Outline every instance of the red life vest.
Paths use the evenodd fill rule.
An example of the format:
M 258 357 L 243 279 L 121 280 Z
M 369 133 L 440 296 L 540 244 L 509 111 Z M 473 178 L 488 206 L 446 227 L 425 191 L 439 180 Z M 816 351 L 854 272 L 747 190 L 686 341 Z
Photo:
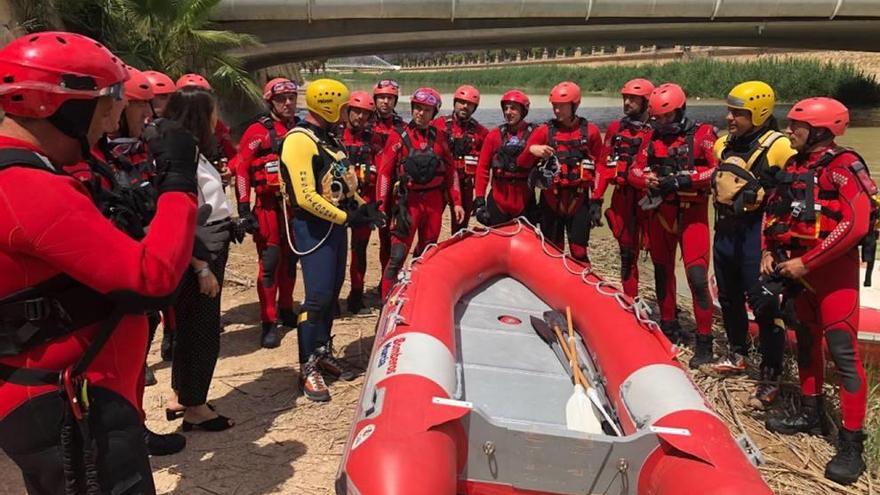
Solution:
M 687 120 L 684 126 L 684 132 L 678 135 L 672 143 L 668 144 L 664 143 L 662 139 L 654 137 L 647 149 L 647 167 L 661 179 L 665 177 L 683 172 L 696 172 L 698 166 L 709 166 L 705 158 L 695 158 L 695 135 L 702 124 Z M 701 196 L 705 197 L 707 193 L 702 190 L 695 191 L 685 190 L 680 190 L 676 193 L 680 201 L 693 201 Z
M 596 173 L 595 158 L 591 155 L 589 147 L 589 124 L 586 118 L 578 117 L 579 138 L 564 140 L 557 140 L 556 135 L 558 131 L 556 119 L 552 120 L 548 123 L 548 145 L 556 150 L 556 156 L 560 168 L 553 180 L 553 185 L 561 187 L 585 187 L 594 182 Z
M 471 117 L 462 125 L 464 132 L 458 136 L 454 135 L 454 124 L 452 115 L 444 118 L 448 144 L 457 169 L 463 170 L 466 175 L 471 176 L 475 176 L 479 155 L 479 145 L 481 140 L 476 133 L 477 127 L 477 122 Z
M 878 216 L 878 190 L 861 157 L 854 151 L 840 146 L 827 150 L 818 160 L 810 164 L 800 164 L 792 160 L 786 170 L 776 175 L 777 184 L 767 201 L 764 235 L 787 249 L 809 249 L 825 239 L 837 226 L 843 218 L 837 190 L 833 181 L 833 161 L 846 154 L 852 154 L 858 159 L 847 166 L 871 199 L 871 219 L 868 237 L 875 240 Z M 863 240 L 863 257 L 867 259 Z
M 257 194 L 276 194 L 280 192 L 281 185 L 280 176 L 280 158 L 281 148 L 285 136 L 279 136 L 275 126 L 275 120 L 268 116 L 263 115 L 257 121 L 267 130 L 271 145 L 267 148 L 261 146 L 255 153 L 255 158 L 251 166 L 252 180 L 251 184 Z
M 402 134 L 405 129 L 405 123 L 401 117 L 395 113 L 390 118 L 382 119 L 378 117 L 374 120 L 371 121 L 367 129 L 371 132 L 374 132 L 377 136 L 380 145 L 383 149 L 387 141 L 388 137 L 392 131 Z
M 535 128 L 535 124 L 528 124 L 524 131 L 523 136 L 518 138 L 516 134 L 510 132 L 508 124 L 503 124 L 500 128 L 501 140 L 501 144 L 492 159 L 491 165 L 493 180 L 520 181 L 527 181 L 531 170 L 517 167 L 517 158 L 524 150 L 527 142 L 531 134 Z
M 372 127 L 368 127 L 360 133 L 360 142 L 356 143 L 347 141 L 354 141 L 354 138 L 345 140 L 346 153 L 358 179 L 358 190 L 360 195 L 363 196 L 377 183 L 377 168 L 373 158 L 377 150 L 373 149 L 374 136 Z M 346 130 L 348 135 L 352 135 L 350 130 Z
M 606 165 L 616 169 L 614 180 L 617 185 L 626 185 L 629 170 L 633 164 L 645 140 L 650 139 L 651 129 L 649 125 L 625 117 L 619 121 L 619 127 L 617 132 L 610 141 L 611 148 Z

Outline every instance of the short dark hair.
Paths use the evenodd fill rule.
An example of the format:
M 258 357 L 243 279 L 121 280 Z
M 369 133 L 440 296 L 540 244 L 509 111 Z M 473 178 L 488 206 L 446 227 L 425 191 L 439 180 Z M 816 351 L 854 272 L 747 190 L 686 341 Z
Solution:
M 193 134 L 198 141 L 201 153 L 208 155 L 215 145 L 214 129 L 211 125 L 211 117 L 215 110 L 216 104 L 214 96 L 205 89 L 194 87 L 186 87 L 175 92 L 171 96 L 164 111 L 164 117 L 178 122 Z

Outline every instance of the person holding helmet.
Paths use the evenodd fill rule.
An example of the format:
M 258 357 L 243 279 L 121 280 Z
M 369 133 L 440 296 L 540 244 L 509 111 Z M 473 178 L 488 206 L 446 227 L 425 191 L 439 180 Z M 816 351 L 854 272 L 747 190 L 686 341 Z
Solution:
M 717 137 L 713 126 L 695 122 L 686 117 L 686 95 L 681 87 L 671 82 L 656 87 L 649 99 L 649 109 L 653 130 L 649 144 L 639 154 L 635 166 L 630 169 L 628 180 L 635 187 L 648 193 L 641 202 L 642 207 L 650 210 L 647 228 L 650 242 L 650 252 L 655 272 L 656 293 L 661 315 L 661 330 L 674 342 L 684 341 L 685 335 L 677 321 L 675 265 L 677 246 L 681 245 L 687 280 L 692 293 L 696 332 L 695 352 L 688 365 L 695 369 L 711 360 L 713 356 L 711 330 L 713 307 L 709 291 L 708 274 L 709 251 L 708 192 L 711 177 L 716 165 L 713 149 Z
M 455 233 L 467 227 L 471 214 L 475 211 L 473 207 L 475 176 L 480 150 L 489 131 L 472 117 L 480 102 L 480 93 L 476 88 L 470 85 L 463 85 L 455 90 L 453 97 L 453 109 L 452 114 L 435 120 L 434 125 L 445 135 L 449 148 L 452 153 L 458 178 L 462 204 L 465 214 L 461 222 L 456 222 L 452 211 L 451 233 Z M 450 208 L 454 210 L 454 206 L 450 201 Z
M 859 323 L 859 244 L 864 256 L 873 254 L 871 244 L 863 241 L 876 239 L 877 187 L 869 175 L 864 161 L 856 152 L 836 144 L 835 137 L 843 135 L 849 122 L 849 111 L 843 104 L 831 98 L 815 97 L 797 102 L 788 113 L 789 124 L 785 131 L 797 154 L 788 161 L 767 201 L 763 229 L 765 243 L 761 263 L 761 272 L 765 275 L 777 274 L 804 287 L 794 300 L 796 314 L 803 327 L 798 329 L 798 369 L 802 395 L 800 412 L 793 417 L 769 416 L 766 425 L 769 430 L 783 434 L 806 432 L 827 434 L 828 426 L 825 421 L 823 389 L 825 368 L 823 341 L 836 366 L 839 379 L 842 427 L 839 431 L 837 452 L 826 466 L 825 477 L 841 484 L 853 484 L 865 470 L 863 453 L 866 436 L 863 430 L 867 401 L 866 377 L 857 346 Z
M 269 112 L 261 116 L 244 131 L 239 146 L 238 165 L 236 171 L 236 187 L 239 215 L 247 232 L 253 234 L 258 256 L 257 292 L 260 305 L 261 327 L 261 347 L 274 349 L 280 345 L 282 334 L 280 326 L 297 327 L 297 315 L 294 309 L 293 292 L 295 287 L 297 258 L 291 250 L 287 240 L 288 232 L 284 221 L 280 174 L 280 152 L 283 141 L 289 130 L 298 124 L 300 120 L 296 116 L 298 88 L 294 82 L 285 78 L 275 78 L 266 83 L 263 96 Z M 255 192 L 255 203 L 251 211 L 251 189 Z
M 222 120 L 218 119 L 214 131 L 214 135 L 216 142 L 215 150 L 207 150 L 204 154 L 221 174 L 224 182 L 224 187 L 229 184 L 230 180 L 235 176 L 235 172 L 230 168 L 230 163 L 236 164 L 237 162 L 232 163 L 237 151 L 231 136 L 229 128 Z M 213 89 L 208 80 L 203 75 L 192 73 L 187 73 L 178 78 L 175 84 L 177 90 L 189 87 L 196 87 L 213 93 Z
M 348 158 L 355 170 L 358 180 L 358 192 L 367 203 L 376 202 L 376 186 L 378 178 L 377 163 L 378 155 L 382 150 L 382 139 L 370 124 L 376 112 L 376 106 L 372 97 L 367 91 L 352 91 L 348 102 L 346 124 L 342 137 Z M 367 265 L 367 249 L 372 229 L 368 225 L 352 228 L 351 237 L 350 292 L 347 299 L 347 309 L 354 314 L 362 314 L 370 312 L 363 304 L 364 282 Z
M 192 136 L 170 122 L 154 122 L 146 139 L 157 169 L 158 206 L 149 231 L 141 242 L 131 238 L 104 218 L 78 180 L 61 172 L 62 167 L 78 162 L 107 129 L 129 74 L 121 60 L 91 38 L 67 32 L 40 32 L 20 37 L 0 49 L 0 70 L 5 76 L 0 86 L 0 103 L 6 115 L 0 124 L 0 262 L 0 386 L 0 448 L 20 467 L 29 494 L 155 492 L 144 437 L 142 410 L 143 361 L 148 333 L 145 311 L 162 306 L 176 288 L 192 254 L 196 212 L 196 144 Z
M 497 225 L 511 220 L 516 217 L 532 215 L 535 206 L 535 198 L 532 188 L 527 184 L 530 170 L 517 166 L 517 160 L 536 126 L 525 121 L 530 105 L 530 101 L 527 95 L 519 90 L 510 90 L 502 95 L 501 108 L 505 123 L 489 132 L 481 149 L 476 175 L 474 210 L 477 221 L 488 226 Z M 487 197 L 487 189 L 490 183 L 491 172 L 491 194 Z
M 319 79 L 309 83 L 306 92 L 307 116 L 285 138 L 281 152 L 282 193 L 294 212 L 292 221 L 292 248 L 300 255 L 305 289 L 305 297 L 299 319 L 298 331 L 299 355 L 304 395 L 312 401 L 329 401 L 330 395 L 321 372 L 346 380 L 354 379 L 356 373 L 333 354 L 331 331 L 335 304 L 343 283 L 346 263 L 347 242 L 346 227 L 379 226 L 385 222 L 374 203 L 365 203 L 357 191 L 357 177 L 344 152 L 345 148 L 333 133 L 341 118 L 344 107 L 349 102 L 349 90 L 341 82 L 330 79 Z
M 160 117 L 163 115 L 164 109 L 171 95 L 177 90 L 175 82 L 167 75 L 161 72 L 152 70 L 148 70 L 143 72 L 149 81 L 153 90 L 154 96 L 151 103 L 155 116 Z
M 436 116 L 441 105 L 441 95 L 432 88 L 423 87 L 416 90 L 410 99 L 413 118 L 401 134 L 391 134 L 381 154 L 378 181 L 376 192 L 380 208 L 386 213 L 389 203 L 395 205 L 391 225 L 392 241 L 390 258 L 382 279 L 381 293 L 383 300 L 387 298 L 417 233 L 419 237 L 415 250 L 416 255 L 421 254 L 428 245 L 438 240 L 447 196 L 454 206 L 453 215 L 455 221 L 463 222 L 465 212 L 461 205 L 457 174 L 449 148 L 441 133 L 431 123 Z
M 598 126 L 575 114 L 581 101 L 581 90 L 575 83 L 568 81 L 557 84 L 551 91 L 549 99 L 556 118 L 539 127 L 532 133 L 527 142 L 528 153 L 519 154 L 517 165 L 522 168 L 533 168 L 541 160 L 544 179 L 538 186 L 543 189 L 541 197 L 541 230 L 548 239 L 562 249 L 567 234 L 571 256 L 577 260 L 589 262 L 588 251 L 590 232 L 593 226 L 597 225 L 601 214 L 601 197 L 595 197 L 596 177 L 596 161 L 601 155 L 602 141 Z M 553 170 L 557 164 L 559 170 Z M 540 170 L 534 169 L 533 174 Z
M 603 198 L 608 185 L 615 185 L 610 206 L 604 214 L 613 235 L 618 241 L 621 261 L 620 270 L 621 283 L 626 294 L 634 299 L 638 294 L 638 255 L 643 246 L 643 237 L 645 233 L 645 216 L 638 203 L 644 194 L 627 183 L 627 177 L 638 156 L 650 141 L 652 130 L 648 122 L 648 100 L 654 88 L 653 82 L 638 78 L 627 81 L 621 89 L 624 117 L 611 123 L 605 133 L 603 152 L 598 162 L 600 166 L 598 185 L 595 194 L 595 198 Z
M 395 80 L 387 79 L 378 82 L 373 91 L 373 98 L 376 108 L 374 119 L 370 125 L 370 129 L 376 136 L 382 148 L 386 145 L 389 136 L 394 133 L 402 134 L 406 124 L 402 118 L 394 111 L 399 97 L 399 85 Z M 390 255 L 391 238 L 390 225 L 378 228 L 379 246 L 379 256 L 382 274 L 386 268 Z M 386 211 L 391 211 L 394 205 L 386 204 Z
M 761 256 L 761 227 L 765 197 L 773 189 L 776 175 L 795 152 L 788 139 L 780 132 L 772 113 L 775 102 L 775 92 L 766 82 L 749 80 L 734 87 L 727 96 L 727 110 L 728 135 L 717 140 L 714 149 L 719 165 L 711 181 L 715 211 L 715 230 L 713 244 L 713 260 L 721 310 L 728 342 L 728 353 L 702 368 L 704 372 L 716 375 L 743 373 L 747 370 L 746 357 L 749 353 L 747 301 L 760 328 L 761 380 L 752 398 L 752 404 L 760 409 L 767 406 L 778 396 L 785 341 L 784 325 L 779 319 L 780 311 L 778 294 L 766 294 L 759 279 Z

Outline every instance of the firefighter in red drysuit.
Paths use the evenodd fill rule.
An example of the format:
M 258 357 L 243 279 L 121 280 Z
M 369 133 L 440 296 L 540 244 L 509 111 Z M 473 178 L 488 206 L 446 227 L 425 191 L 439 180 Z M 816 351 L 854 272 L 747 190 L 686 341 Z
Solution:
M 214 149 L 210 150 L 203 150 L 202 154 L 211 162 L 221 175 L 224 186 L 229 185 L 234 179 L 236 175 L 236 171 L 231 169 L 230 162 L 234 165 L 240 162 L 233 162 L 233 159 L 237 153 L 237 150 L 231 136 L 229 128 L 222 120 L 217 119 L 214 131 L 215 145 Z M 189 73 L 182 76 L 176 81 L 175 85 L 178 90 L 188 87 L 195 87 L 203 89 L 213 93 L 213 88 L 205 77 L 194 73 Z
M 6 114 L 0 126 L 0 239 L 0 380 L 0 447 L 21 468 L 29 494 L 155 492 L 144 440 L 141 408 L 143 365 L 148 330 L 144 310 L 173 294 L 192 254 L 196 212 L 196 140 L 173 122 L 157 122 L 148 141 L 157 166 L 158 209 L 144 240 L 135 241 L 102 216 L 82 184 L 59 170 L 82 159 L 82 150 L 91 147 L 104 131 L 115 101 L 122 98 L 126 70 L 121 60 L 90 38 L 66 32 L 33 33 L 13 41 L 0 50 L 0 71 L 8 76 L 0 85 L 0 102 Z
M 500 105 L 506 123 L 489 132 L 481 149 L 476 175 L 474 207 L 475 216 L 480 223 L 488 226 L 501 224 L 520 216 L 530 216 L 535 208 L 535 198 L 533 190 L 528 184 L 529 170 L 517 166 L 517 159 L 525 149 L 525 145 L 536 126 L 525 121 L 530 105 L 530 100 L 526 94 L 518 90 L 511 90 L 502 95 Z M 487 190 L 490 182 L 491 171 L 491 193 L 487 196 Z
M 628 180 L 631 185 L 648 193 L 641 202 L 643 209 L 650 210 L 647 227 L 650 244 L 649 249 L 654 267 L 657 299 L 660 307 L 662 331 L 675 343 L 685 337 L 677 321 L 675 264 L 677 248 L 680 244 L 688 283 L 692 293 L 696 332 L 695 353 L 688 366 L 695 369 L 713 358 L 711 330 L 713 307 L 708 285 L 709 241 L 708 210 L 708 191 L 716 160 L 713 149 L 717 136 L 713 126 L 694 122 L 686 117 L 686 95 L 679 85 L 667 83 L 657 87 L 650 96 L 649 107 L 653 130 L 650 143 L 638 156 L 635 166 L 631 167 Z
M 627 183 L 627 176 L 637 157 L 650 141 L 652 130 L 648 122 L 648 99 L 654 89 L 653 83 L 645 79 L 633 79 L 624 84 L 622 90 L 624 118 L 611 123 L 605 133 L 603 153 L 598 162 L 601 170 L 595 196 L 602 199 L 609 184 L 614 186 L 610 206 L 604 214 L 613 235 L 618 241 L 621 261 L 620 270 L 621 282 L 625 293 L 634 299 L 638 294 L 638 255 L 643 245 L 645 213 L 637 204 L 644 194 Z
M 377 161 L 384 140 L 369 123 L 377 110 L 372 95 L 364 91 L 352 91 L 348 102 L 346 124 L 342 137 L 348 158 L 355 170 L 358 178 L 359 188 L 358 192 L 366 203 L 376 203 L 376 185 L 378 180 Z M 367 265 L 367 249 L 371 233 L 371 226 L 352 227 L 351 234 L 350 292 L 347 299 L 347 308 L 352 314 L 369 313 L 363 304 L 364 282 Z
M 548 239 L 562 249 L 567 235 L 571 257 L 589 263 L 588 250 L 591 227 L 598 225 L 601 217 L 601 197 L 595 197 L 596 175 L 596 161 L 602 153 L 602 139 L 598 126 L 575 114 L 581 101 L 581 90 L 575 83 L 566 81 L 555 86 L 551 91 L 549 99 L 556 118 L 540 126 L 532 133 L 527 142 L 528 153 L 521 153 L 516 163 L 523 168 L 533 168 L 541 159 L 545 165 L 531 172 L 537 176 L 543 169 L 547 174 L 539 186 L 543 189 L 541 196 L 541 230 Z M 551 173 L 551 163 L 558 163 L 558 171 Z
M 843 104 L 831 98 L 809 98 L 796 103 L 787 114 L 791 122 L 785 132 L 797 154 L 788 161 L 783 172 L 777 176 L 777 187 L 768 199 L 764 223 L 764 248 L 761 266 L 763 275 L 778 274 L 804 286 L 794 300 L 797 318 L 804 328 L 798 329 L 798 367 L 802 397 L 800 413 L 793 417 L 770 417 L 767 421 L 768 430 L 785 434 L 808 432 L 826 434 L 823 389 L 825 367 L 823 340 L 836 366 L 839 379 L 842 426 L 839 433 L 837 453 L 826 466 L 825 477 L 842 484 L 853 484 L 865 470 L 863 455 L 865 435 L 863 430 L 867 401 L 867 382 L 857 343 L 860 307 L 859 296 L 859 244 L 870 268 L 876 246 L 876 202 L 877 188 L 860 156 L 853 151 L 836 145 L 834 137 L 843 135 L 849 121 L 849 112 Z
M 371 130 L 377 137 L 383 150 L 387 142 L 389 136 L 394 133 L 401 134 L 406 126 L 404 120 L 394 111 L 399 97 L 399 85 L 396 81 L 388 79 L 379 81 L 374 88 L 373 99 L 376 106 L 376 112 L 370 126 Z M 377 229 L 379 240 L 379 258 L 381 266 L 381 274 L 385 271 L 390 255 L 391 238 L 390 221 L 386 225 Z M 394 204 L 385 204 L 386 211 L 392 211 Z
M 386 213 L 390 199 L 396 207 L 392 222 L 392 242 L 389 262 L 383 275 L 381 291 L 384 300 L 395 282 L 417 231 L 419 239 L 414 252 L 418 256 L 430 244 L 438 241 L 447 194 L 454 204 L 453 215 L 456 221 L 462 221 L 464 217 L 458 185 L 457 175 L 450 150 L 442 135 L 431 124 L 441 105 L 440 93 L 431 88 L 418 88 L 411 98 L 413 118 L 401 134 L 391 134 L 381 154 L 379 165 L 379 178 L 376 192 L 381 212 Z
M 476 87 L 469 85 L 462 85 L 453 93 L 453 109 L 450 115 L 436 119 L 433 123 L 445 136 L 454 160 L 458 178 L 462 205 L 466 214 L 461 222 L 456 221 L 452 213 L 451 231 L 453 234 L 464 228 L 467 228 L 471 214 L 475 211 L 473 203 L 475 183 L 475 175 L 481 148 L 489 131 L 472 117 L 480 102 L 480 94 Z M 450 201 L 450 208 L 454 210 L 454 206 Z
M 284 224 L 279 177 L 280 149 L 285 136 L 299 122 L 295 115 L 298 89 L 295 83 L 289 79 L 277 78 L 266 83 L 263 96 L 270 111 L 246 129 L 240 142 L 236 184 L 239 216 L 244 219 L 249 232 L 253 233 L 259 260 L 257 287 L 262 325 L 261 347 L 274 348 L 280 345 L 282 333 L 278 327 L 282 325 L 295 328 L 297 324 L 297 315 L 294 309 L 293 293 L 296 280 L 296 258 L 287 241 L 287 229 Z M 252 187 L 255 193 L 255 202 L 252 212 L 250 206 Z

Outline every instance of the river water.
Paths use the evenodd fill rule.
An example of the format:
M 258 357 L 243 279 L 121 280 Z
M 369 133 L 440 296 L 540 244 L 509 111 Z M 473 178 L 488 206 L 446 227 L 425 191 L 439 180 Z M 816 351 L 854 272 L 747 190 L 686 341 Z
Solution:
M 860 110 L 852 111 L 853 124 L 838 142 L 843 145 L 853 147 L 862 154 L 876 177 L 880 177 L 880 109 Z M 617 97 L 589 95 L 584 97 L 578 113 L 595 123 L 604 131 L 610 122 L 622 117 L 621 99 Z M 696 100 L 692 99 L 688 105 L 688 115 L 694 120 L 711 123 L 720 128 L 722 133 L 726 132 L 726 124 L 724 118 L 727 110 L 723 100 Z M 501 94 L 496 93 L 481 94 L 481 104 L 474 116 L 479 122 L 490 128 L 500 125 L 504 121 L 499 107 Z M 552 108 L 547 98 L 548 90 L 528 92 L 531 100 L 531 107 L 528 120 L 534 122 L 542 122 L 553 118 Z M 452 92 L 454 88 L 440 86 L 443 104 L 440 115 L 448 114 L 452 106 Z M 785 126 L 785 116 L 791 104 L 779 104 L 774 111 L 781 125 Z M 410 118 L 408 99 L 402 98 L 396 109 L 406 121 Z M 364 84 L 352 82 L 352 89 L 370 90 Z M 403 88 L 405 95 L 408 88 Z

